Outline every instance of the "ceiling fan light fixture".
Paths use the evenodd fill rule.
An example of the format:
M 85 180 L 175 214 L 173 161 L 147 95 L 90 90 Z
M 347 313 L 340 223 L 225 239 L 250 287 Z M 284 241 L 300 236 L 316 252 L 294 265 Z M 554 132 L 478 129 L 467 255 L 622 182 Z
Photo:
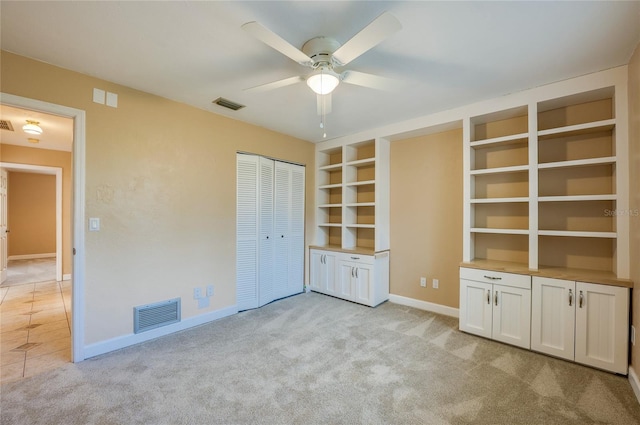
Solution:
M 317 71 L 307 78 L 306 82 L 309 87 L 316 93 L 320 95 L 330 94 L 338 85 L 340 81 L 338 74 L 330 70 L 322 69 Z
M 42 134 L 43 131 L 41 127 L 39 127 L 39 123 L 38 121 L 26 120 L 27 124 L 26 124 L 22 127 L 23 131 L 29 134 L 38 135 Z

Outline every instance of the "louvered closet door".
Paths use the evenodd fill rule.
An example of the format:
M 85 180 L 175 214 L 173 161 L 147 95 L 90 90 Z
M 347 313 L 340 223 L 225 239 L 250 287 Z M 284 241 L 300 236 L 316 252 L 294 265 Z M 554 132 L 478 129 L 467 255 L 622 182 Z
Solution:
M 305 166 L 289 165 L 290 170 L 291 190 L 290 227 L 289 250 L 289 271 L 287 295 L 292 295 L 302 292 L 304 288 L 304 268 L 305 248 L 304 244 L 305 224 Z
M 282 298 L 302 292 L 304 285 L 304 187 L 305 171 L 304 167 L 275 161 L 275 198 L 274 217 L 275 235 L 274 290 L 274 299 Z
M 288 296 L 289 263 L 290 229 L 291 201 L 291 173 L 288 164 L 279 162 L 275 162 L 275 197 L 274 220 L 275 251 L 274 268 L 274 298 L 278 299 Z
M 259 194 L 258 196 L 259 157 L 250 155 L 237 154 L 237 214 L 236 273 L 237 285 L 236 302 L 239 311 L 258 307 L 258 226 L 259 222 L 258 211 Z
M 258 205 L 259 215 L 259 239 L 258 250 L 259 254 L 258 267 L 258 294 L 259 306 L 264 305 L 274 300 L 273 280 L 274 276 L 274 165 L 274 161 L 260 157 L 259 160 L 259 201 Z

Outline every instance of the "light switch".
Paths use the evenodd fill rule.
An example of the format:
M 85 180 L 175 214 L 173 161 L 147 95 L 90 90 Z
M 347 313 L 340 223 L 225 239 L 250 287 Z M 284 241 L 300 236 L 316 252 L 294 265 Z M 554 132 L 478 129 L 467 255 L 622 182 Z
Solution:
M 105 91 L 100 89 L 94 88 L 93 91 L 93 102 L 101 104 L 105 104 Z
M 100 218 L 89 218 L 89 231 L 99 231 L 100 229 Z
M 118 104 L 118 95 L 114 93 L 108 92 L 107 91 L 106 98 L 106 105 L 112 107 L 117 108 Z

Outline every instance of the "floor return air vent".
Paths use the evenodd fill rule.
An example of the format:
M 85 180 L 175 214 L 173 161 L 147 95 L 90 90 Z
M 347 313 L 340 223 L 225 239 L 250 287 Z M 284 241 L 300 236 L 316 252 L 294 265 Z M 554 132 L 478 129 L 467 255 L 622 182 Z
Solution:
M 177 298 L 172 300 L 162 301 L 157 303 L 139 306 L 134 307 L 134 333 L 139 333 L 181 321 L 181 299 Z

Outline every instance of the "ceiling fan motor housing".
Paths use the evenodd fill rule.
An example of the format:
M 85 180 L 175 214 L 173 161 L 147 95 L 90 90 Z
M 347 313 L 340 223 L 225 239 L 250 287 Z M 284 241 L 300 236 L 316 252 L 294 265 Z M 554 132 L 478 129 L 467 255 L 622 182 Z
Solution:
M 312 68 L 316 68 L 324 66 L 332 68 L 334 64 L 332 54 L 342 45 L 334 39 L 329 37 L 320 36 L 309 40 L 302 46 L 302 51 L 313 60 Z

